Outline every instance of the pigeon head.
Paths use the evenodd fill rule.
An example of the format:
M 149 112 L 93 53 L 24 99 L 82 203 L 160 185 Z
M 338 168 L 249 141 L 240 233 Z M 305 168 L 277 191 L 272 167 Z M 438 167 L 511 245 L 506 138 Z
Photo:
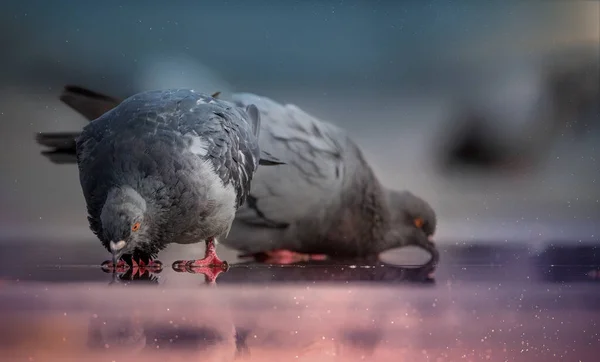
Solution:
M 109 247 L 116 265 L 116 261 L 124 254 L 132 253 L 135 249 L 149 243 L 149 222 L 146 217 L 146 203 L 142 196 L 136 191 L 130 187 L 116 187 L 109 191 L 100 216 L 104 240 Z
M 423 248 L 431 254 L 433 260 L 438 258 L 438 252 L 433 241 L 433 235 L 435 234 L 437 223 L 435 211 L 432 208 L 425 200 L 407 191 L 390 191 L 388 195 L 389 206 L 392 218 L 392 224 L 390 230 L 386 236 L 386 243 L 391 247 L 398 247 L 411 245 Z

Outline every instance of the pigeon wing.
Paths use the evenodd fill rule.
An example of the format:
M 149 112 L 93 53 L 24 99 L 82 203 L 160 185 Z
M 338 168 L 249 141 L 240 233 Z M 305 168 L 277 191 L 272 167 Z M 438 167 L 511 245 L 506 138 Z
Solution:
M 252 182 L 251 192 L 248 197 L 248 202 L 236 213 L 236 222 L 266 228 L 284 228 L 306 217 L 323 214 L 330 205 L 339 202 L 344 173 L 343 152 L 347 138 L 343 132 L 333 125 L 322 122 L 293 105 L 282 105 L 268 98 L 247 93 L 233 94 L 233 100 L 238 106 L 243 107 L 253 104 L 259 109 L 262 121 L 260 126 L 259 147 L 285 161 L 285 164 L 275 167 L 259 167 Z
M 216 173 L 225 184 L 232 184 L 236 192 L 238 208 L 244 203 L 250 190 L 250 181 L 259 164 L 260 154 L 257 140 L 254 134 L 254 116 L 245 109 L 236 107 L 233 103 L 194 93 L 193 99 L 194 103 L 179 116 L 178 132 L 187 140 L 189 150 L 202 158 L 210 161 Z

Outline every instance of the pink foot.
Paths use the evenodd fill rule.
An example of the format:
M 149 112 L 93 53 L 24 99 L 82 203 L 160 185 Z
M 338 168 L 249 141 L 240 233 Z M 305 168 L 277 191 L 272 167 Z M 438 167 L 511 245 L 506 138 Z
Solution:
M 159 274 L 162 270 L 162 262 L 155 260 L 150 260 L 147 265 L 144 261 L 140 259 L 136 262 L 136 260 L 132 258 L 132 274 L 133 276 L 137 275 L 141 276 L 147 273 L 152 273 Z
M 143 260 L 139 259 L 136 261 L 133 257 L 131 260 L 132 265 L 130 265 L 122 259 L 117 262 L 116 268 L 113 267 L 113 262 L 109 260 L 105 261 L 101 265 L 102 270 L 106 272 L 113 272 L 113 268 L 116 273 L 126 273 L 131 267 L 133 276 L 138 274 L 143 275 L 144 273 L 151 272 L 157 274 L 162 271 L 162 263 L 158 260 L 151 260 L 146 264 Z
M 312 260 L 326 260 L 327 256 L 324 254 L 308 254 L 298 253 L 293 251 L 281 249 L 277 249 L 269 251 L 252 254 L 239 255 L 242 258 L 248 257 L 252 257 L 257 261 L 269 264 L 291 264 L 300 262 L 304 262 Z
M 187 272 L 193 274 L 203 274 L 205 278 L 205 282 L 208 284 L 216 284 L 216 280 L 218 276 L 222 273 L 227 271 L 227 269 L 221 266 L 217 267 L 185 267 L 178 269 L 174 265 L 173 269 L 177 272 Z
M 207 283 L 211 284 L 214 283 L 219 274 L 228 270 L 229 267 L 227 262 L 222 260 L 217 256 L 215 248 L 214 239 L 211 238 L 206 241 L 206 248 L 205 257 L 202 259 L 185 261 L 181 260 L 174 262 L 172 266 L 176 272 L 185 272 L 197 274 L 204 274 Z
M 101 265 L 102 270 L 105 272 L 111 272 L 115 271 L 117 273 L 124 273 L 131 267 L 122 259 L 118 261 L 116 266 L 114 266 L 113 262 L 109 260 L 104 261 Z

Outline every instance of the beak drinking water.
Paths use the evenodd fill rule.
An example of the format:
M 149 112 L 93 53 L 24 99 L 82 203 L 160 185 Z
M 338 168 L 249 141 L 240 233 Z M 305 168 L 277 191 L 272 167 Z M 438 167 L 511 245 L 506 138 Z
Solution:
M 110 247 L 113 257 L 113 265 L 115 269 L 117 265 L 117 264 L 124 252 L 124 247 L 126 246 L 126 242 L 123 240 L 116 242 L 112 241 L 110 243 Z

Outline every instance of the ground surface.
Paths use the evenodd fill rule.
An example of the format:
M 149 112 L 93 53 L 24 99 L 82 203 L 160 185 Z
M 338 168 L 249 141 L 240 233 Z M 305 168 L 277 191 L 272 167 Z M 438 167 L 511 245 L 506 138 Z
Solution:
M 594 361 L 600 344 L 600 291 L 599 284 L 600 256 L 594 246 L 573 246 L 554 243 L 542 251 L 532 251 L 520 246 L 443 247 L 439 267 L 401 267 L 420 258 L 418 253 L 393 253 L 387 256 L 387 264 L 362 265 L 321 262 L 286 267 L 232 262 L 231 270 L 218 276 L 216 287 L 207 287 L 200 275 L 176 273 L 169 268 L 171 255 L 162 258 L 167 267 L 160 274 L 139 276 L 123 275 L 116 278 L 101 271 L 98 265 L 105 255 L 99 248 L 75 247 L 69 242 L 69 250 L 35 242 L 8 245 L 0 256 L 0 319 L 0 361 L 42 360 L 47 361 L 131 361 L 174 360 L 185 357 L 214 361 L 229 361 L 237 354 L 251 361 L 281 360 L 346 361 L 358 360 L 397 361 L 398 357 L 413 361 Z

